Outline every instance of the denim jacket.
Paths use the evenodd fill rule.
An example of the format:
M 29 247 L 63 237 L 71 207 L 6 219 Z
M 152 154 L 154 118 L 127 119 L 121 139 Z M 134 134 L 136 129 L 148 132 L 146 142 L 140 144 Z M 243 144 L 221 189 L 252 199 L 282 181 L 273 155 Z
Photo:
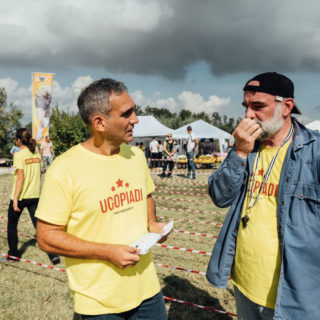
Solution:
M 288 149 L 284 162 L 279 183 L 277 209 L 277 220 L 279 243 L 282 255 L 280 277 L 277 292 L 274 319 L 289 320 L 311 320 L 320 319 L 320 134 L 306 128 L 292 117 L 294 128 L 294 135 L 293 140 Z M 248 178 L 252 171 L 255 157 L 259 147 L 257 142 L 254 149 L 247 159 L 242 159 L 232 149 L 217 171 L 209 177 L 209 193 L 214 203 L 221 208 L 231 206 L 214 248 L 207 271 L 207 278 L 211 284 L 219 288 L 226 288 L 235 255 L 237 235 L 243 204 L 248 186 Z

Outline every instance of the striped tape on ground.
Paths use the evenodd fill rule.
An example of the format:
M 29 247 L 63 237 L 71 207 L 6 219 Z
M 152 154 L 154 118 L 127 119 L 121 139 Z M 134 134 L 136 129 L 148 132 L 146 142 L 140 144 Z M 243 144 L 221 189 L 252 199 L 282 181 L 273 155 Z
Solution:
M 200 254 L 211 256 L 211 253 L 205 251 L 189 249 L 187 248 L 183 248 L 175 246 L 167 245 L 156 243 L 155 246 L 165 248 L 176 250 L 178 250 L 188 252 Z
M 187 223 L 197 223 L 202 224 L 211 225 L 219 227 L 223 227 L 221 226 L 224 224 L 216 222 L 203 221 L 187 219 L 179 218 L 175 218 L 163 216 L 158 216 L 159 219 L 171 220 L 184 222 Z
M 157 185 L 156 188 L 156 190 L 161 189 L 177 190 L 190 191 L 202 191 L 207 194 L 207 188 L 208 187 L 204 186 L 201 188 L 184 187 L 171 186 L 161 185 Z
M 0 253 L 0 255 L 6 258 L 14 259 L 15 260 L 20 261 L 34 265 L 43 267 L 44 268 L 58 271 L 62 272 L 66 272 L 66 270 L 51 266 L 37 262 L 25 259 L 12 256 L 8 255 L 9 254 Z M 9 261 L 8 262 L 9 264 Z
M 168 191 L 157 190 L 152 194 L 159 194 L 176 195 L 182 195 L 195 196 L 199 196 L 209 198 L 209 197 L 208 193 L 198 193 L 184 192 Z
M 221 310 L 216 309 L 211 307 L 204 306 L 202 305 L 196 304 L 189 302 L 164 296 L 164 299 L 167 300 L 183 304 L 195 307 L 202 309 L 211 311 L 231 316 L 235 316 L 236 317 L 237 315 L 232 313 Z
M 224 314 L 232 316 L 236 316 L 238 315 L 232 313 L 210 307 L 197 304 L 165 296 L 164 295 L 164 299 L 170 301 L 179 303 L 191 306 L 205 310 L 212 311 L 217 313 Z M 34 265 L 43 267 L 44 268 L 57 271 L 66 273 L 66 270 L 58 268 L 37 262 L 25 259 L 12 256 L 2 253 L 0 253 L 0 255 L 6 258 L 9 258 L 27 263 Z M 187 271 L 195 273 L 204 274 L 204 273 L 196 271 L 188 270 L 187 269 L 172 267 L 175 269 L 183 271 Z M 167 267 L 166 265 L 161 265 L 159 266 L 163 266 Z M 8 263 L 10 263 L 9 260 Z
M 153 180 L 158 182 L 175 183 L 183 184 L 187 185 L 198 186 L 198 185 L 207 186 L 208 184 L 209 183 L 195 180 L 187 179 L 188 178 L 182 179 L 164 178 L 153 177 Z
M 219 236 L 207 234 L 203 233 L 195 232 L 180 230 L 173 229 L 172 231 L 178 233 L 188 234 L 191 235 L 200 236 L 204 237 L 213 238 L 217 239 L 218 237 Z
M 153 196 L 154 199 L 161 200 L 175 201 L 190 202 L 199 203 L 197 202 L 206 203 L 212 203 L 212 201 L 208 200 L 202 200 L 188 199 L 172 198 L 167 197 Z

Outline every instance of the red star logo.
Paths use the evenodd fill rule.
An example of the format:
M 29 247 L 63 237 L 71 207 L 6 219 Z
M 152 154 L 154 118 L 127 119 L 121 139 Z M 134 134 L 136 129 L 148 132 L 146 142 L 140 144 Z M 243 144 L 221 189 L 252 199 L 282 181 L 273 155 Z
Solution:
M 123 186 L 123 180 L 118 179 L 118 181 L 116 181 L 116 183 L 118 186 L 118 188 Z
M 263 176 L 264 170 L 262 169 L 260 170 L 258 170 L 258 175 L 259 175 Z
M 115 190 L 115 187 L 113 185 L 111 188 L 112 192 L 116 191 Z
M 127 183 L 124 185 L 128 188 L 129 187 L 129 183 Z

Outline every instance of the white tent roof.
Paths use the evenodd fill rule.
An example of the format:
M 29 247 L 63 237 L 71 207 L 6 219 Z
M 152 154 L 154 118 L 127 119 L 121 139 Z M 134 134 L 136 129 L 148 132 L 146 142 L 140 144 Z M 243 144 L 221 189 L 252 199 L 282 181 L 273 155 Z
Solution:
M 139 123 L 134 126 L 133 133 L 133 137 L 154 137 L 165 136 L 169 133 L 175 132 L 174 131 L 174 130 L 169 128 L 162 124 L 155 118 L 151 115 L 149 116 L 138 116 L 139 122 Z
M 306 125 L 306 127 L 313 130 L 317 130 L 320 131 L 320 121 L 318 120 L 316 120 Z
M 233 141 L 233 137 L 228 133 L 202 120 L 197 120 L 178 129 L 173 132 L 173 138 L 176 139 L 188 139 L 187 126 L 191 125 L 190 126 L 192 127 L 192 131 L 196 136 L 197 138 L 202 139 L 202 138 L 209 139 L 211 138 L 216 139 L 232 139 Z

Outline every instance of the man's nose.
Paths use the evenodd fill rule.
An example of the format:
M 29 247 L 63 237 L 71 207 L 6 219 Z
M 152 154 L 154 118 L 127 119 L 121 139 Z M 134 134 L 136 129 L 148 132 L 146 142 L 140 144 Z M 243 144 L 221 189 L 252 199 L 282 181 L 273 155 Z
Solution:
M 246 118 L 255 119 L 256 117 L 255 112 L 249 107 L 246 108 L 245 116 Z
M 130 123 L 133 124 L 137 124 L 139 121 L 138 117 L 137 117 L 135 112 L 134 111 L 130 120 Z

